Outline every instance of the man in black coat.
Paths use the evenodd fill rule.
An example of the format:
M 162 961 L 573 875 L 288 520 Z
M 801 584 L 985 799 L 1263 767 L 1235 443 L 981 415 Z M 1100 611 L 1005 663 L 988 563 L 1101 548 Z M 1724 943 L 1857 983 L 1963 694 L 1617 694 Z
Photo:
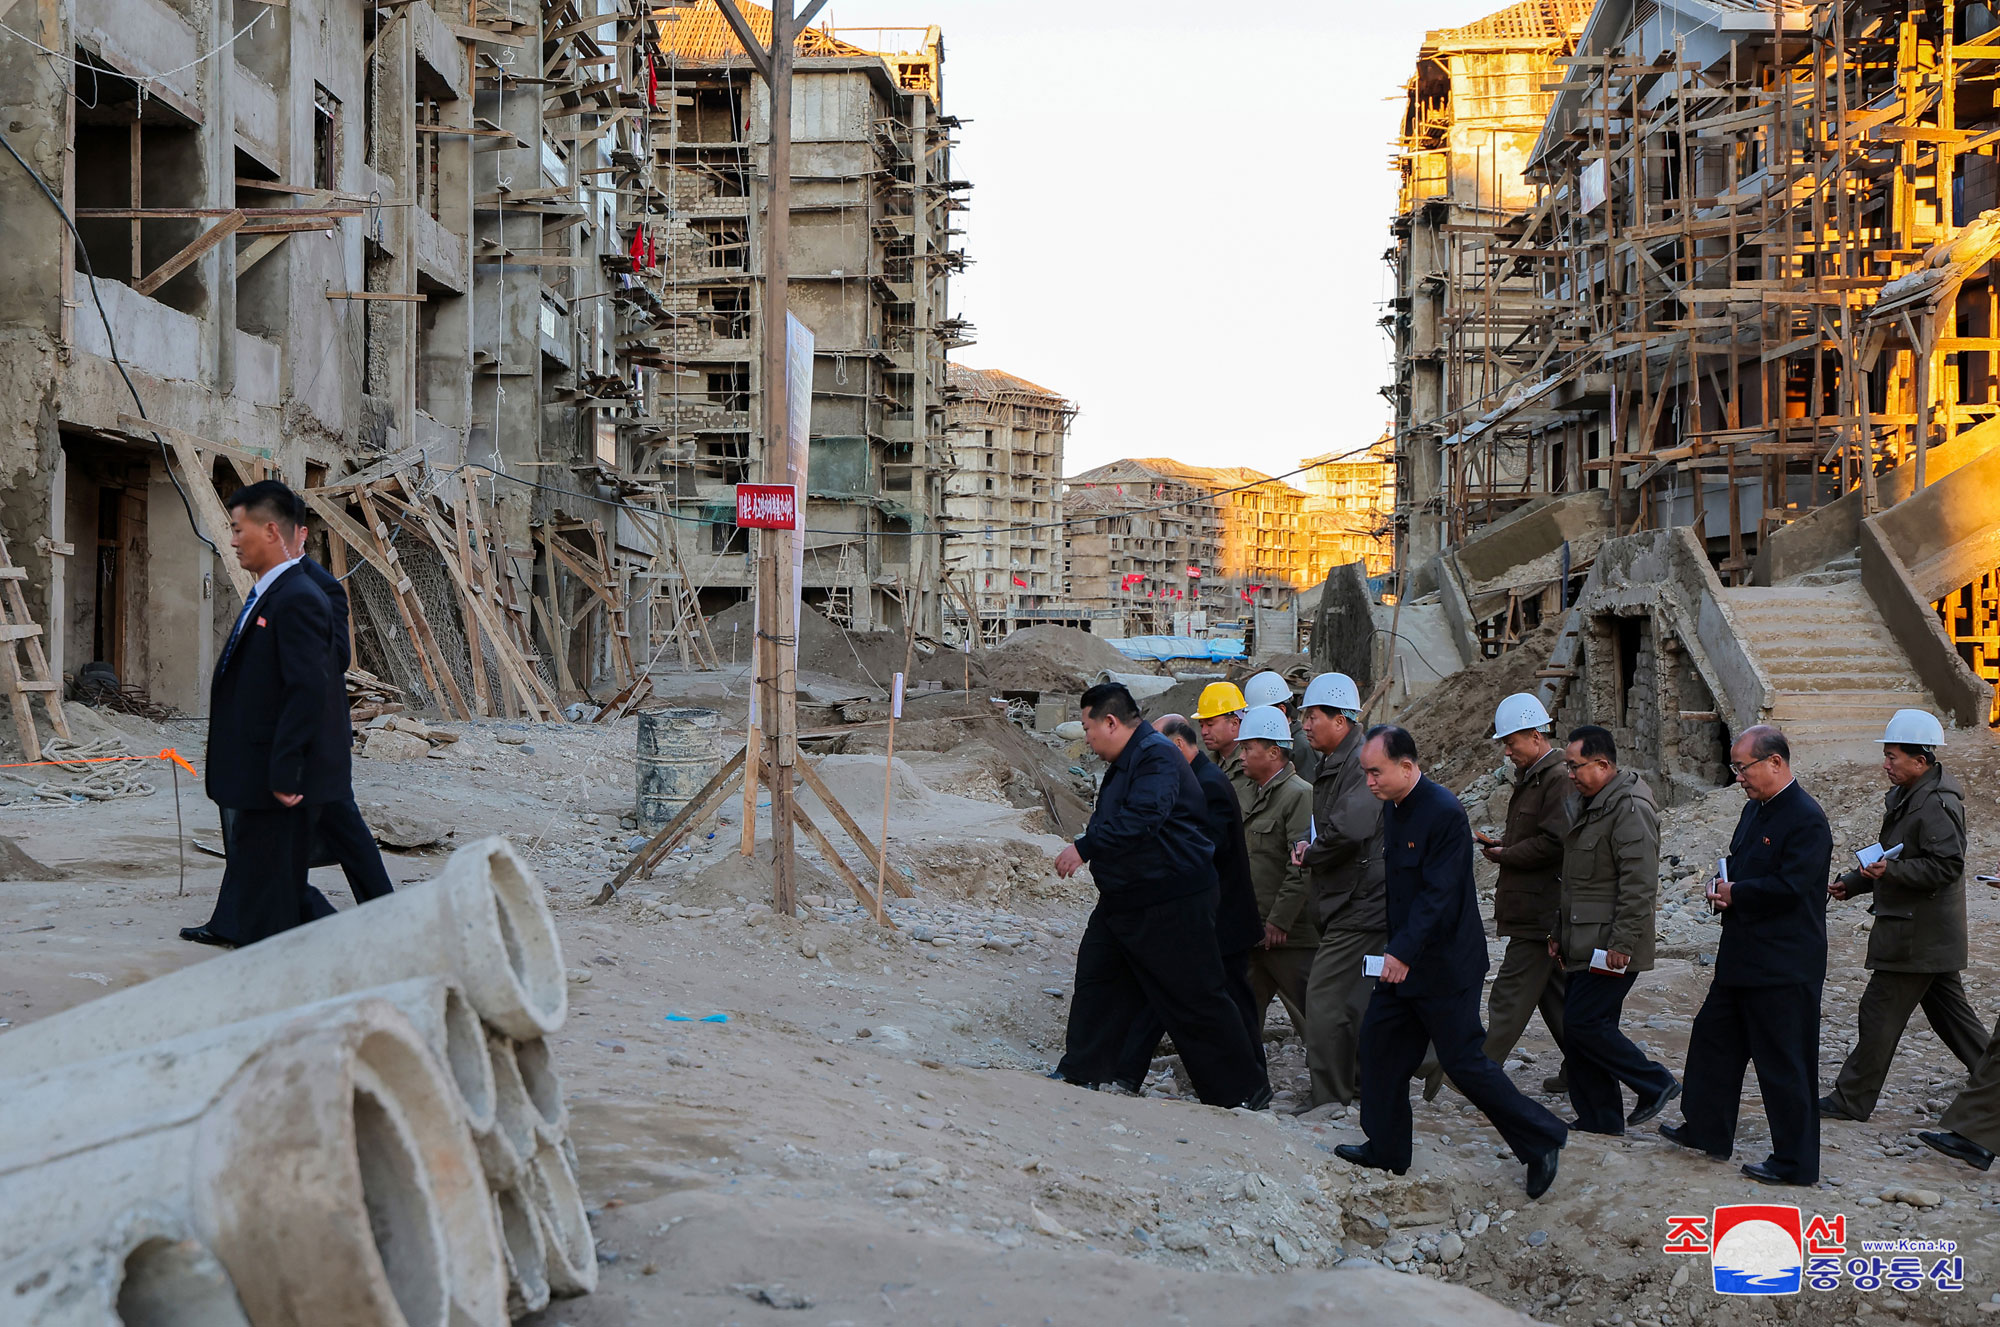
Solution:
M 332 911 L 307 880 L 314 823 L 321 806 L 348 795 L 348 753 L 352 741 L 344 711 L 336 714 L 328 699 L 334 665 L 331 609 L 324 594 L 292 557 L 298 499 L 282 483 L 266 480 L 237 491 L 227 502 L 238 563 L 258 578 L 223 648 L 211 686 L 206 786 L 209 797 L 231 814 L 230 852 L 215 909 L 206 925 L 181 930 L 182 938 L 200 943 L 244 946 Z
M 1355 1164 L 1404 1173 L 1412 1160 L 1412 1122 L 1408 1081 L 1433 1044 L 1439 1063 L 1456 1088 L 1491 1121 L 1517 1157 L 1527 1165 L 1527 1196 L 1538 1199 L 1552 1185 L 1568 1130 L 1550 1111 L 1520 1094 L 1500 1067 L 1485 1056 L 1479 1005 L 1488 958 L 1473 873 L 1473 843 L 1467 815 L 1454 794 L 1421 774 L 1414 739 L 1402 728 L 1385 725 L 1370 730 L 1359 757 L 1370 790 L 1385 804 L 1382 826 L 1388 935 L 1381 958 L 1382 971 L 1363 1020 L 1360 1037 L 1361 1123 L 1368 1142 L 1336 1146 L 1336 1155 Z
M 1086 690 L 1080 701 L 1086 740 L 1108 767 L 1085 833 L 1058 855 L 1054 869 L 1067 878 L 1089 863 L 1100 896 L 1080 943 L 1065 1051 L 1055 1076 L 1090 1087 L 1113 1079 L 1132 1027 L 1151 1007 L 1170 1034 L 1201 1100 L 1209 1105 L 1265 1107 L 1271 1094 L 1240 1013 L 1229 996 L 1214 930 L 1219 891 L 1202 787 L 1176 746 L 1143 721 L 1128 690 L 1113 682 Z
M 1261 1021 L 1248 976 L 1250 953 L 1265 936 L 1251 874 L 1240 803 L 1234 784 L 1216 763 L 1205 754 L 1199 733 L 1183 715 L 1169 714 L 1156 721 L 1155 730 L 1168 738 L 1187 760 L 1204 794 L 1209 834 L 1215 845 L 1212 860 L 1220 884 L 1214 927 L 1228 994 L 1242 1015 L 1258 1065 L 1265 1067 Z M 1115 1074 L 1117 1086 L 1136 1092 L 1141 1088 L 1165 1026 L 1158 1016 L 1149 1009 L 1129 1037 Z
M 1659 1127 L 1667 1139 L 1726 1160 L 1733 1150 L 1745 1068 L 1754 1061 L 1772 1139 L 1772 1154 L 1763 1162 L 1743 1165 L 1742 1172 L 1766 1185 L 1813 1185 L 1819 1178 L 1818 1048 L 1821 1000 L 1827 957 L 1825 909 L 1833 839 L 1825 813 L 1792 777 L 1787 740 L 1775 726 L 1759 725 L 1745 729 L 1731 749 L 1731 768 L 1748 797 L 1723 872 L 1708 887 L 1723 926 L 1711 987 L 1691 1030 L 1685 1066 L 1681 1125 Z
M 312 866 L 340 864 L 357 904 L 392 893 L 393 887 L 373 836 L 359 810 L 352 793 L 350 741 L 345 799 L 326 803 L 319 815 Z M 349 708 L 343 676 L 352 664 L 348 630 L 349 598 L 341 581 L 306 554 L 305 506 L 302 500 L 295 514 L 298 528 L 295 552 L 300 567 L 327 596 L 331 612 L 335 664 L 330 680 L 330 703 L 341 722 L 348 722 Z

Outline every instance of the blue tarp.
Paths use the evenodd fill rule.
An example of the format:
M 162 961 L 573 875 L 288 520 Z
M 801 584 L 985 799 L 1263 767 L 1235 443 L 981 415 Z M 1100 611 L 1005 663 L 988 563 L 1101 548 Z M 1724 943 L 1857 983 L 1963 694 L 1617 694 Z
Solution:
M 1241 658 L 1246 652 L 1242 639 L 1163 636 L 1145 636 L 1129 638 L 1104 638 L 1106 642 L 1128 657 L 1153 660 L 1194 659 L 1217 661 Z

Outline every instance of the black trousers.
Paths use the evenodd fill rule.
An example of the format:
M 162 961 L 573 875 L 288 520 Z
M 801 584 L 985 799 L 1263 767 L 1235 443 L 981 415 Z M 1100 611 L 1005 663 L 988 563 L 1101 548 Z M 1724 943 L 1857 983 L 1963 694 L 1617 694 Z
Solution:
M 378 846 L 352 797 L 342 802 L 326 804 L 321 810 L 311 864 L 317 866 L 339 864 L 357 904 L 394 893 Z
M 1522 1095 L 1498 1065 L 1484 1055 L 1485 1032 L 1478 1018 L 1480 983 L 1447 995 L 1412 998 L 1398 994 L 1396 986 L 1378 982 L 1362 1022 L 1360 1038 L 1360 1095 L 1362 1128 L 1378 1158 L 1395 1170 L 1409 1166 L 1412 1154 L 1412 1117 L 1409 1082 L 1431 1045 L 1454 1087 L 1490 1120 L 1519 1159 L 1527 1162 L 1565 1144 L 1568 1129 L 1550 1111 Z
M 1690 1143 L 1725 1156 L 1733 1150 L 1746 1065 L 1754 1063 L 1772 1139 L 1772 1150 L 1767 1165 L 1795 1184 L 1813 1184 L 1819 1179 L 1820 1161 L 1817 1073 L 1822 982 L 1773 986 L 1712 986 L 1692 1026 L 1686 1058 L 1682 1110 Z
M 216 906 L 206 928 L 240 948 L 336 911 L 307 879 L 313 834 L 321 807 L 303 805 L 291 808 L 245 810 L 225 808 L 222 820 L 227 858 Z
M 1577 1113 L 1577 1128 L 1593 1133 L 1622 1134 L 1626 1124 L 1621 1084 L 1630 1087 L 1640 1099 L 1655 1097 L 1673 1085 L 1674 1078 L 1668 1068 L 1647 1058 L 1619 1027 L 1623 1003 L 1635 984 L 1637 974 L 1627 977 L 1587 970 L 1567 973 L 1564 991 L 1564 1043 L 1570 1099 Z
M 1229 994 L 1213 926 L 1217 891 L 1206 892 L 1140 908 L 1108 911 L 1101 905 L 1092 913 L 1079 944 L 1074 994 L 1060 1073 L 1070 1082 L 1094 1084 L 1112 1080 L 1120 1070 L 1134 1026 L 1152 1010 L 1171 1037 L 1202 1102 L 1230 1107 L 1252 1101 L 1266 1085 L 1241 1011 Z
M 1122 1051 L 1113 1077 L 1115 1081 L 1137 1090 L 1142 1087 L 1166 1027 L 1149 1005 L 1145 1014 L 1135 1023 Z M 1225 989 L 1243 1017 L 1255 1060 L 1260 1069 L 1267 1069 L 1262 1038 L 1262 1019 L 1248 976 L 1250 950 L 1222 956 Z

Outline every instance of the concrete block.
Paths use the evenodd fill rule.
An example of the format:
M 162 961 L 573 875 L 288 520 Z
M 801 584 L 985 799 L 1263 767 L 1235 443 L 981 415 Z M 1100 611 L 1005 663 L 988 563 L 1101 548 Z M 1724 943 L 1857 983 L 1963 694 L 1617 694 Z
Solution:
M 393 727 L 369 731 L 361 753 L 366 758 L 387 761 L 399 761 L 420 760 L 428 757 L 430 750 L 429 743 L 421 737 Z
M 148 1327 L 152 1324 L 184 1324 L 188 1327 L 251 1327 L 224 1267 L 191 1233 L 187 1222 L 155 1204 L 143 1203 L 113 1219 L 108 1226 L 69 1245 L 41 1249 L 0 1266 L 0 1294 L 6 1294 L 5 1320 L 14 1327 Z

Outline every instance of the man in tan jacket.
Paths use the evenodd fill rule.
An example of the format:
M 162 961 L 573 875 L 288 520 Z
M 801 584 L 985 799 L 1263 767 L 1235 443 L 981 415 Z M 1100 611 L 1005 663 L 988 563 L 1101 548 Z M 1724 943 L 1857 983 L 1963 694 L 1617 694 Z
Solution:
M 1898 856 L 1847 872 L 1828 886 L 1830 898 L 1845 899 L 1871 893 L 1873 917 L 1865 963 L 1871 974 L 1859 1004 L 1859 1039 L 1839 1071 L 1833 1091 L 1818 1102 L 1822 1117 L 1866 1121 L 1871 1114 L 1911 1014 L 1920 1004 L 1943 1045 L 1971 1070 L 1985 1051 L 1986 1031 L 1968 1001 L 1960 975 L 1968 960 L 1964 864 L 1966 837 L 1963 790 L 1936 758 L 1944 733 L 1938 719 L 1921 711 L 1905 710 L 1893 717 L 1883 740 L 1883 769 L 1890 782 L 1878 843 L 1885 850 L 1901 849 Z
M 1496 709 L 1494 734 L 1516 771 L 1504 834 L 1498 841 L 1476 833 L 1482 855 L 1500 868 L 1494 896 L 1495 933 L 1509 941 L 1488 996 L 1486 1057 L 1504 1064 L 1537 1008 L 1558 1048 L 1564 1044 L 1565 981 L 1562 966 L 1550 950 L 1560 904 L 1564 833 L 1569 828 L 1571 785 L 1560 752 L 1549 739 L 1550 718 L 1537 696 L 1522 693 L 1507 697 Z M 1569 1087 L 1561 1072 L 1542 1081 L 1543 1091 L 1563 1095 Z
M 1301 1042 L 1308 1040 L 1306 1002 L 1308 981 L 1320 934 L 1311 913 L 1310 885 L 1304 865 L 1292 861 L 1293 844 L 1309 837 L 1313 810 L 1313 787 L 1297 774 L 1290 760 L 1290 721 L 1274 706 L 1252 707 L 1243 718 L 1236 749 L 1257 789 L 1243 819 L 1252 882 L 1263 927 L 1260 945 L 1249 952 L 1249 976 L 1259 1036 L 1271 998 L 1280 998 Z
M 1570 732 L 1563 762 L 1579 794 L 1564 841 L 1560 917 L 1549 952 L 1560 957 L 1566 974 L 1565 1027 L 1570 1099 L 1578 1114 L 1572 1128 L 1613 1136 L 1655 1117 L 1680 1091 L 1680 1084 L 1664 1066 L 1647 1058 L 1619 1027 L 1622 1006 L 1638 974 L 1653 967 L 1658 885 L 1659 831 L 1652 793 L 1636 774 L 1618 769 L 1613 735 L 1599 726 L 1585 725 Z M 1638 1101 L 1629 1116 L 1624 1113 L 1621 1084 L 1633 1088 Z

